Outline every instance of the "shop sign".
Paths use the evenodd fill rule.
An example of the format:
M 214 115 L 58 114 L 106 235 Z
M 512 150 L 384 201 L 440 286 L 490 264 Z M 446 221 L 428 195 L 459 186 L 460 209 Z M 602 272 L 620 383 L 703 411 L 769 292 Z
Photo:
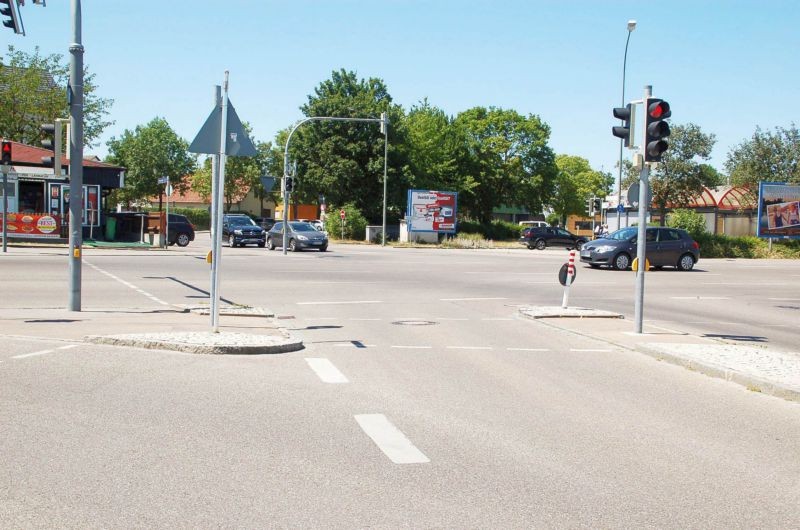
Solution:
M 9 237 L 22 238 L 60 238 L 61 221 L 59 216 L 42 213 L 15 213 L 11 212 L 7 214 L 7 232 Z M 0 216 L 0 229 L 2 229 L 2 219 Z

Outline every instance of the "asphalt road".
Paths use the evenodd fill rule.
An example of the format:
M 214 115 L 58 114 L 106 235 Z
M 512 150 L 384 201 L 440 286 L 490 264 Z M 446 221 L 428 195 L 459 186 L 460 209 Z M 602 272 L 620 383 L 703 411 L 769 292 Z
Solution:
M 0 527 L 448 527 L 528 528 L 533 527 L 794 527 L 800 519 L 800 406 L 516 316 L 521 305 L 560 305 L 563 290 L 555 281 L 565 251 L 400 249 L 333 245 L 330 252 L 288 254 L 256 248 L 222 249 L 222 297 L 232 302 L 270 308 L 308 346 L 302 352 L 260 357 L 218 357 L 118 348 L 60 340 L 55 322 L 36 337 L 10 336 L 1 321 L 0 450 Z M 800 264 L 792 262 L 702 260 L 695 272 L 658 271 L 646 276 L 645 318 L 661 325 L 737 337 L 744 342 L 797 349 L 795 328 L 800 307 Z M 161 252 L 86 250 L 81 304 L 85 308 L 160 308 L 167 304 L 195 304 L 207 297 L 209 277 L 202 237 L 188 247 Z M 63 249 L 15 248 L 3 258 L 0 307 L 64 307 L 67 299 L 66 253 Z M 633 313 L 634 273 L 579 268 L 569 304 Z

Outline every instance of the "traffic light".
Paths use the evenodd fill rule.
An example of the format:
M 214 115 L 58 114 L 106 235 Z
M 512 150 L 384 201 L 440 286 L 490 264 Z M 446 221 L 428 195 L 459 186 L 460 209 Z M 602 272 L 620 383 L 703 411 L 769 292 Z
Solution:
M 602 202 L 601 198 L 594 198 L 593 201 L 594 208 L 594 212 L 600 212 L 602 208 Z
M 24 28 L 19 11 L 19 0 L 0 0 L 0 15 L 8 18 L 2 22 L 4 26 L 13 29 L 15 33 L 25 35 Z
M 285 179 L 285 191 L 290 194 L 293 190 L 294 182 L 294 177 L 290 176 L 286 176 Z
M 62 125 L 60 119 L 51 124 L 43 124 L 40 128 L 45 137 L 41 142 L 42 147 L 46 149 L 54 152 L 54 156 L 41 157 L 42 165 L 49 167 L 53 167 L 55 175 L 60 175 L 62 167 Z
M 587 198 L 586 202 L 585 211 L 586 215 L 591 215 L 593 203 L 592 198 Z
M 670 135 L 670 128 L 665 119 L 671 117 L 671 113 L 669 104 L 663 100 L 655 98 L 647 98 L 645 101 L 645 129 L 644 158 L 645 162 L 657 162 L 661 161 L 663 153 L 668 149 L 668 142 L 664 139 Z
M 2 141 L 2 165 L 10 165 L 12 162 L 12 143 L 9 141 Z
M 613 135 L 622 139 L 625 147 L 629 147 L 633 143 L 635 116 L 635 105 L 628 103 L 626 107 L 614 108 L 613 113 L 614 117 L 623 121 L 623 126 L 612 126 L 612 133 Z

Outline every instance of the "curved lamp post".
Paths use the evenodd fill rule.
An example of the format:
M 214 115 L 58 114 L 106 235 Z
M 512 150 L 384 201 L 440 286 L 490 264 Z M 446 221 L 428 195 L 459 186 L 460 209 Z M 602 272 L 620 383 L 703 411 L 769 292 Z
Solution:
M 623 65 L 622 88 L 622 92 L 621 107 L 625 107 L 625 86 L 626 68 L 628 45 L 632 31 L 636 28 L 637 22 L 634 20 L 629 20 L 627 24 L 628 35 L 627 36 L 624 55 Z M 622 184 L 622 176 L 623 146 L 624 140 L 620 138 L 619 159 L 618 192 L 617 228 L 621 228 L 621 213 L 619 210 L 619 206 L 623 204 L 621 192 Z

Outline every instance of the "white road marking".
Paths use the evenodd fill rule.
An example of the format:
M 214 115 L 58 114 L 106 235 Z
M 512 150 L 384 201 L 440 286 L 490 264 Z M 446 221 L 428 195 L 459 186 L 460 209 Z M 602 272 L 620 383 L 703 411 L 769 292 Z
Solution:
M 610 352 L 613 350 L 609 349 L 595 349 L 589 348 L 583 349 L 575 348 L 571 348 L 570 351 L 573 352 Z
M 473 346 L 446 346 L 446 349 L 456 349 L 477 350 L 491 350 L 492 348 L 493 347 Z
M 508 298 L 502 297 L 471 297 L 469 298 L 448 298 L 438 299 L 441 301 L 475 301 L 496 300 L 505 300 Z
M 433 347 L 431 346 L 417 346 L 397 345 L 393 345 L 389 347 L 391 348 L 402 349 L 430 349 Z
M 775 301 L 800 301 L 800 298 L 767 298 L 768 300 Z
M 13 359 L 21 359 L 36 356 L 42 355 L 54 352 L 56 350 L 65 350 L 77 347 L 76 343 L 75 344 L 67 345 L 59 347 L 53 349 L 43 350 L 36 352 L 34 352 L 10 357 Z
M 681 300 L 728 300 L 731 298 L 726 297 L 722 297 L 700 296 L 674 296 L 670 299 Z
M 431 461 L 418 449 L 413 445 L 409 439 L 382 414 L 359 414 L 354 416 L 360 427 L 392 462 L 399 464 L 427 463 Z
M 545 348 L 506 348 L 507 351 L 526 351 L 541 352 L 545 352 L 550 351 L 549 349 Z
M 322 381 L 328 383 L 348 383 L 349 381 L 333 364 L 331 361 L 325 358 L 306 358 L 305 360 Z
M 726 325 L 750 325 L 745 322 L 736 322 L 714 321 L 691 321 L 686 324 L 701 325 L 717 324 Z
M 52 353 L 55 350 L 51 349 L 47 349 L 49 350 L 41 350 L 41 351 L 24 354 L 19 355 L 15 356 L 12 356 L 12 359 L 20 359 Z
M 139 293 L 152 300 L 162 305 L 171 305 L 164 301 L 134 285 L 112 274 L 89 262 L 84 259 L 82 263 L 85 263 L 99 272 L 124 285 Z
M 297 305 L 323 305 L 346 304 L 370 304 L 383 303 L 383 301 L 371 300 L 366 300 L 364 301 L 324 301 L 302 302 L 297 302 Z

